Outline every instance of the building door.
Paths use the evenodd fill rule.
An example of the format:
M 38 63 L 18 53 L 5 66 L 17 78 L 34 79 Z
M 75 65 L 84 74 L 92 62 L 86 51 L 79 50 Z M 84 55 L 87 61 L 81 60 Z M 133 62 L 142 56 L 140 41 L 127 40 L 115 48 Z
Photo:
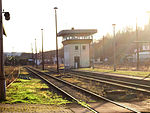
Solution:
M 79 56 L 75 56 L 74 59 L 74 66 L 75 68 L 79 68 L 80 66 L 80 57 Z

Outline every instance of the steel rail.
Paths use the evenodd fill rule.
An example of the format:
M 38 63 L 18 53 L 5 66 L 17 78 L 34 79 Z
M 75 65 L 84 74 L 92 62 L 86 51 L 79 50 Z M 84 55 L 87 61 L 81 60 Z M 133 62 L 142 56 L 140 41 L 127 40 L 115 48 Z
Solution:
M 17 80 L 20 73 L 20 68 L 19 66 L 19 70 L 16 78 L 10 83 L 5 87 L 8 88 L 13 84 L 11 83 L 13 83 Z
M 99 95 L 84 88 L 80 87 L 68 82 L 63 80 L 50 75 L 48 73 L 40 72 L 41 73 L 51 77 L 59 81 L 69 85 L 73 87 L 81 90 L 91 95 L 96 97 L 97 98 L 101 99 L 114 104 L 121 107 L 129 110 L 137 113 L 141 113 L 135 109 L 124 105 L 109 99 Z M 36 71 L 38 71 L 37 69 Z M 34 70 L 35 70 L 35 69 L 34 68 Z
M 82 102 L 71 95 L 57 86 L 49 81 L 45 78 L 43 77 L 39 74 L 35 72 L 35 71 L 39 71 L 34 69 L 34 70 L 32 68 L 26 67 L 26 69 L 35 74 L 45 81 L 49 84 L 56 88 L 56 89 L 60 91 L 64 94 L 66 95 L 70 98 L 75 101 L 80 105 L 81 105 L 94 113 L 99 113 L 99 112 L 92 108 L 86 105 L 83 105 Z M 42 73 L 44 72 L 39 72 Z
M 70 71 L 65 74 L 72 74 L 70 75 L 74 74 L 74 76 L 78 76 L 78 77 L 91 80 L 99 82 L 104 83 L 111 85 L 117 86 L 125 88 L 134 90 L 142 92 L 147 94 L 150 95 L 150 89 L 149 91 L 150 87 L 149 85 L 146 85 L 134 83 L 124 81 L 111 79 L 102 77 L 100 76 L 90 76 L 90 74 L 94 74 L 93 73 L 89 73 L 89 75 L 88 75 L 86 71 L 86 74 L 83 74 L 81 71 L 81 73 L 77 71 L 78 72 L 71 71 L 70 73 Z M 52 69 L 50 69 L 50 70 L 56 72 Z M 83 77 L 83 76 L 87 76 L 88 77 Z
M 134 83 L 142 84 L 145 85 L 149 85 L 150 87 L 150 80 L 143 80 L 140 78 L 141 79 L 131 78 L 133 76 L 127 75 L 130 77 L 126 77 L 120 76 L 118 75 L 120 74 L 110 73 L 104 73 L 98 72 L 86 71 L 74 70 L 70 70 L 67 72 L 73 72 L 87 74 L 88 75 L 89 74 L 93 76 L 93 75 L 97 77 L 109 78 L 117 80 L 121 80 L 120 79 L 123 81 L 128 82 L 129 80 L 133 82 Z M 119 76 L 115 76 L 116 75 L 117 75 Z
M 66 73 L 74 76 L 78 76 L 78 77 L 86 79 L 95 81 L 104 83 L 117 86 L 122 87 L 129 89 L 130 89 L 143 92 L 144 93 L 150 94 L 150 91 L 146 89 L 150 89 L 150 86 L 146 85 L 144 85 L 133 83 L 121 81 L 112 79 L 104 78 L 100 77 L 96 77 L 90 76 L 86 74 L 87 75 L 79 73 L 72 72 L 74 73 L 70 72 L 68 73 Z
M 12 74 L 13 74 L 16 69 L 16 66 L 13 70 L 13 71 L 10 72 L 7 77 L 8 79 L 11 75 Z

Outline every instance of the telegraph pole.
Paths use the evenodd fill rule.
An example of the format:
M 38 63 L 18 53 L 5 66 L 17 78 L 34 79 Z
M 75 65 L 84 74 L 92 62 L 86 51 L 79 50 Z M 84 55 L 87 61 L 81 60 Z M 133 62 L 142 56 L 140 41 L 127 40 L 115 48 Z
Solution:
M 114 71 L 116 71 L 116 42 L 115 29 L 116 24 L 112 24 L 113 28 L 114 38 L 114 42 L 113 40 L 114 44 L 113 42 L 114 48 Z
M 57 34 L 57 11 L 55 11 L 59 8 L 55 7 L 54 6 L 55 14 L 55 21 L 56 33 L 56 51 L 57 63 L 57 73 L 59 73 L 59 67 L 58 54 L 58 47 Z
M 105 37 L 103 35 L 103 61 L 104 63 L 105 55 L 105 48 L 104 45 L 105 47 L 104 43 L 105 45 L 104 39 Z
M 94 44 L 93 35 L 92 37 L 92 55 L 93 53 L 92 58 L 92 68 L 94 69 L 95 68 L 94 65 Z
M 0 101 L 7 99 L 6 98 L 6 84 L 4 72 L 3 59 L 3 32 L 2 17 L 2 0 L 0 0 Z
M 43 29 L 41 29 L 42 35 L 42 70 L 44 70 L 44 60 L 43 47 Z
M 136 42 L 137 52 L 137 70 L 139 70 L 139 43 L 137 43 Z M 137 18 L 136 19 L 136 41 L 138 42 L 139 40 L 138 35 L 138 31 Z

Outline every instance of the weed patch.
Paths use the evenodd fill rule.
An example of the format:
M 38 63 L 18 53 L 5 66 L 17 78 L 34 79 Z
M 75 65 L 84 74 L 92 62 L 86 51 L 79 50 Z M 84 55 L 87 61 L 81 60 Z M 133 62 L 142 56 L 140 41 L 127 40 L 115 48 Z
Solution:
M 42 80 L 32 78 L 31 80 L 19 79 L 15 82 L 7 89 L 7 93 L 5 94 L 7 94 L 6 101 L 2 102 L 5 103 L 9 103 L 11 104 L 16 103 L 20 103 L 37 104 L 52 104 L 59 105 L 63 104 L 70 103 L 69 101 L 64 99 L 60 96 L 59 96 L 55 93 L 53 93 L 49 91 L 49 87 L 45 84 L 40 81 Z

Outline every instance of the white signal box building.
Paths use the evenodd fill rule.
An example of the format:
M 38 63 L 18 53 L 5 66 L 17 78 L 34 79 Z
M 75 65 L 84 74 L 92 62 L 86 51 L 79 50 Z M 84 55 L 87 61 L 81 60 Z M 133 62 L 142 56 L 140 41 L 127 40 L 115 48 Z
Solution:
M 89 54 L 90 47 L 90 43 L 91 43 L 93 38 L 93 34 L 97 33 L 97 30 L 95 29 L 76 29 L 72 28 L 71 30 L 63 30 L 58 33 L 58 36 L 62 36 L 63 37 L 63 41 L 62 41 L 64 48 L 64 62 L 65 68 L 75 68 L 86 67 L 90 67 L 90 52 Z

